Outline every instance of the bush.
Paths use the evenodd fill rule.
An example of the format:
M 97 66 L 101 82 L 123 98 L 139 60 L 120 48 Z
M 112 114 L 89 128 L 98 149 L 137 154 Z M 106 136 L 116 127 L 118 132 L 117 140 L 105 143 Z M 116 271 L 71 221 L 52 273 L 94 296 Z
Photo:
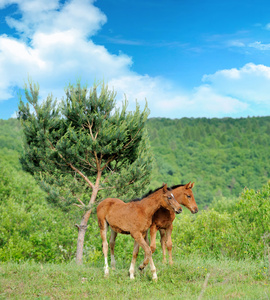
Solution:
M 216 257 L 217 258 L 221 256 L 228 256 L 233 257 L 237 256 L 236 251 L 239 244 L 239 240 L 234 227 L 231 221 L 231 215 L 227 213 L 220 213 L 213 209 L 209 210 L 203 211 L 194 219 L 192 215 L 187 215 L 174 222 L 173 238 L 175 241 L 175 247 L 180 254 L 188 254 L 197 253 L 206 256 Z
M 210 210 L 201 211 L 197 216 L 183 215 L 174 222 L 174 229 L 173 233 L 174 245 L 180 255 L 196 253 L 206 256 L 212 256 L 216 257 L 225 256 L 239 259 L 248 258 L 262 258 L 270 241 L 270 182 L 262 188 L 262 191 L 246 190 L 242 193 L 241 197 L 234 202 L 230 201 L 222 204 L 222 201 L 217 202 Z M 221 208 L 221 213 L 215 210 Z
M 61 211 L 51 207 L 47 204 L 44 194 L 37 185 L 32 177 L 22 171 L 18 172 L 10 167 L 1 166 L 0 183 L 0 192 L 1 196 L 0 203 L 0 261 L 6 261 L 10 260 L 17 261 L 32 259 L 36 261 L 63 261 L 72 258 L 76 247 L 76 230 L 69 217 L 64 215 Z
M 270 232 L 270 182 L 261 188 L 263 189 L 256 192 L 251 189 L 246 189 L 242 194 L 239 200 L 235 206 L 235 215 L 237 219 L 242 225 L 243 230 L 239 233 L 242 235 L 243 245 L 246 244 L 246 249 L 241 249 L 247 252 L 250 256 L 254 258 L 258 257 L 262 257 L 265 250 L 265 246 L 269 247 L 270 243 L 269 237 L 265 239 Z

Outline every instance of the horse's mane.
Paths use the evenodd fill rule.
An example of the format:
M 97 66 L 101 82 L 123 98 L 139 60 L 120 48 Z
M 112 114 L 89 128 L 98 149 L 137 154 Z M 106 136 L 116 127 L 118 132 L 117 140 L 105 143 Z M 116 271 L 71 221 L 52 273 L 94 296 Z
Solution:
M 140 201 L 145 198 L 154 193 L 160 189 L 164 187 L 162 186 L 154 190 L 151 190 L 143 196 L 140 198 L 136 198 L 129 201 L 131 202 L 135 202 Z M 172 189 L 173 188 L 169 188 L 168 186 L 167 190 L 171 191 Z
M 185 186 L 185 184 L 178 184 L 180 185 L 175 185 L 169 188 L 174 189 L 180 187 Z

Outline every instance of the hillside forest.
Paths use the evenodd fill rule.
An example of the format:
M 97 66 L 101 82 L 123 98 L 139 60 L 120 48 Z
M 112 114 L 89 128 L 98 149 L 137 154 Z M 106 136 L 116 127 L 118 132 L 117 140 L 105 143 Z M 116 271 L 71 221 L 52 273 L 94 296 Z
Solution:
M 204 118 L 196 119 L 190 119 L 186 118 L 173 120 L 169 119 L 154 118 L 148 120 L 148 130 L 152 147 L 156 161 L 156 168 L 153 177 L 152 184 L 157 185 L 163 181 L 170 184 L 186 183 L 190 181 L 194 181 L 196 186 L 194 192 L 196 196 L 196 200 L 200 207 L 208 206 L 214 199 L 218 199 L 224 197 L 238 197 L 245 187 L 257 190 L 270 179 L 270 117 L 255 117 L 236 119 L 229 118 L 221 119 L 208 119 Z

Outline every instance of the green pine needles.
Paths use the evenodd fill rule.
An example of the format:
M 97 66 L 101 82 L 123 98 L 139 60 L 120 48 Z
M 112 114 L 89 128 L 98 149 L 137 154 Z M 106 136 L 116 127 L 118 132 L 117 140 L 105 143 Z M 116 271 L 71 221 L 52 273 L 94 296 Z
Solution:
M 89 217 L 97 200 L 107 197 L 118 197 L 124 199 L 142 195 L 149 182 L 153 160 L 145 124 L 149 114 L 147 104 L 142 112 L 137 103 L 135 112 L 127 111 L 127 100 L 123 102 L 122 109 L 116 107 L 116 93 L 109 90 L 106 84 L 94 85 L 92 89 L 82 88 L 80 84 L 70 85 L 66 90 L 66 97 L 59 103 L 50 95 L 41 104 L 39 100 L 39 86 L 30 81 L 29 86 L 25 87 L 26 104 L 20 99 L 18 115 L 22 124 L 24 135 L 24 152 L 20 160 L 24 169 L 34 175 L 40 183 L 42 188 L 46 191 L 51 202 L 65 210 L 69 210 L 73 203 L 84 211 L 81 225 L 77 225 L 79 232 L 78 242 L 84 235 Z M 77 261 L 82 262 L 82 245 L 78 246 L 81 250 L 81 254 L 77 252 Z

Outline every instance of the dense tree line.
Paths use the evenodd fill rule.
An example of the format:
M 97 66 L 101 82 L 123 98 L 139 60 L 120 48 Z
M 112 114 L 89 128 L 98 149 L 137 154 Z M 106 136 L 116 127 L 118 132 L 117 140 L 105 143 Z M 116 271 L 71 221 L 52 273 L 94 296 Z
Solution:
M 267 182 L 270 177 L 270 117 L 254 117 L 237 119 L 228 118 L 220 119 L 192 119 L 188 118 L 176 119 L 151 118 L 146 122 L 151 145 L 155 159 L 155 169 L 153 173 L 150 188 L 157 188 L 162 182 L 166 182 L 170 185 L 195 181 L 194 191 L 197 203 L 202 208 L 208 205 L 216 198 L 238 196 L 245 187 L 258 189 Z M 7 160 L 9 156 L 13 157 L 16 152 L 22 153 L 22 132 L 19 122 L 13 118 L 8 120 L 0 120 L 0 149 L 4 149 L 5 157 L 1 156 L 0 160 Z M 10 150 L 14 150 L 12 155 Z M 19 163 L 16 168 L 20 168 Z
M 173 120 L 158 118 L 149 119 L 147 125 L 151 144 L 156 160 L 156 167 L 153 177 L 152 185 L 162 181 L 172 184 L 185 183 L 190 181 L 194 181 L 196 185 L 194 191 L 197 202 L 202 208 L 208 205 L 216 198 L 238 196 L 242 190 L 246 187 L 254 189 L 259 189 L 270 177 L 270 117 L 254 117 L 250 118 L 233 119 L 231 118 L 217 119 L 190 119 L 186 118 Z

